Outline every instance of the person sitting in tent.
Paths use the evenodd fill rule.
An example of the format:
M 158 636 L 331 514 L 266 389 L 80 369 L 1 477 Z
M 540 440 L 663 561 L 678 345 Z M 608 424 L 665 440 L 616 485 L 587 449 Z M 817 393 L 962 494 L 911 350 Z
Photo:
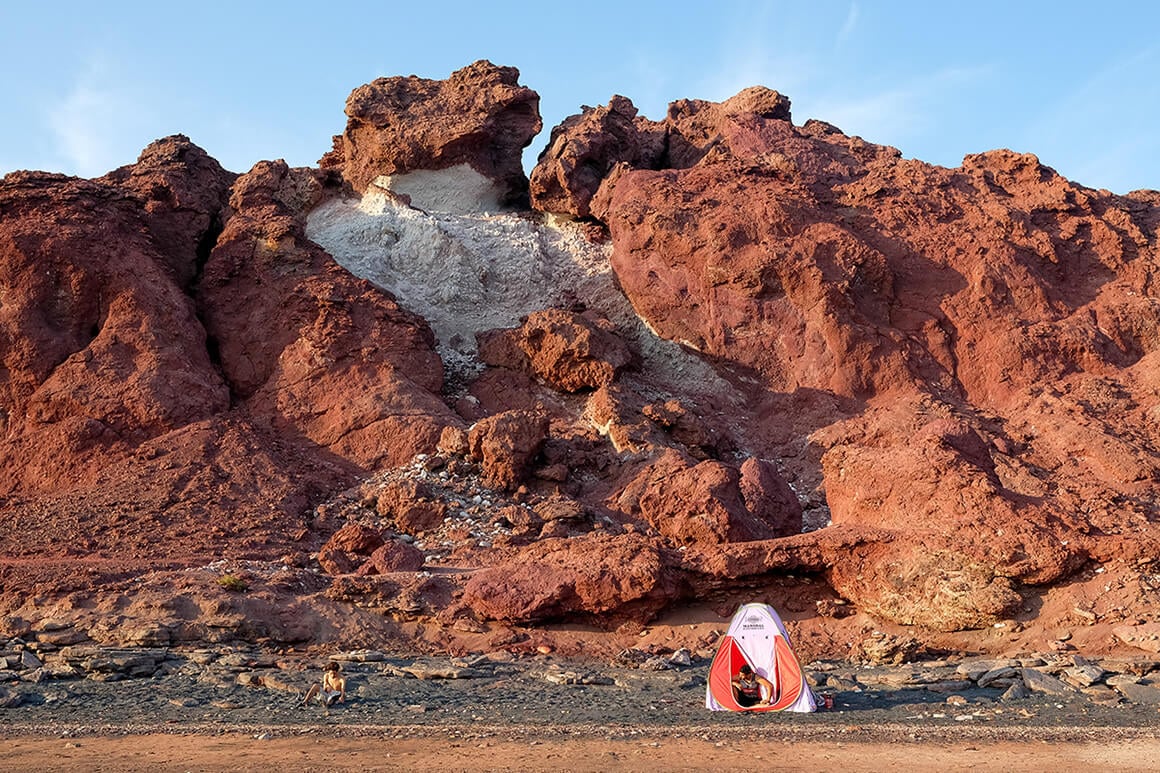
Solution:
M 738 704 L 744 707 L 763 706 L 769 705 L 773 692 L 773 686 L 770 681 L 755 673 L 748 664 L 741 664 L 737 675 L 732 680 L 734 696 Z
M 750 603 L 739 606 L 725 635 L 721 638 L 706 681 L 706 707 L 711 710 L 812 712 L 816 710 L 816 701 L 790 645 L 787 630 L 775 610 L 765 603 Z
M 331 661 L 324 669 L 321 683 L 316 683 L 311 686 L 301 704 L 306 705 L 317 695 L 321 704 L 326 707 L 330 706 L 336 701 L 345 702 L 345 679 L 341 676 L 339 663 Z

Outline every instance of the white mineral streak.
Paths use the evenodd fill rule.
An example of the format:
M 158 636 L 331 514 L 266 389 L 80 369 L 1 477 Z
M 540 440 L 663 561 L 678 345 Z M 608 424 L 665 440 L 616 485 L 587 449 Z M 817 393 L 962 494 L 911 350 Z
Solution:
M 672 342 L 658 338 L 639 317 L 615 284 L 609 263 L 610 245 L 589 242 L 574 224 L 531 213 L 471 212 L 427 211 L 405 204 L 388 192 L 373 185 L 363 197 L 331 200 L 309 214 L 306 233 L 350 272 L 392 293 L 400 304 L 426 318 L 439 340 L 439 351 L 449 372 L 465 375 L 477 367 L 475 333 L 492 329 L 516 326 L 529 313 L 578 301 L 606 315 L 643 358 L 645 369 L 664 383 L 678 384 L 688 391 L 724 395 L 731 391 L 704 362 Z M 411 198 L 432 201 L 432 196 L 415 194 L 412 187 Z
M 474 170 L 470 165 L 463 164 L 440 170 L 418 170 L 404 174 L 379 176 L 371 185 L 408 196 L 413 207 L 430 212 L 440 212 L 460 214 L 497 212 L 501 211 L 499 187 L 491 180 Z

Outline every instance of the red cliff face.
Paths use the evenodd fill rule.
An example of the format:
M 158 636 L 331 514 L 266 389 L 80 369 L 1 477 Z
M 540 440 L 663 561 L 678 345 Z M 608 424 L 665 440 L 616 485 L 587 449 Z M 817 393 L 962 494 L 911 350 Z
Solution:
M 5 442 L 0 451 L 0 491 L 10 523 L 0 539 L 3 555 L 53 557 L 99 555 L 129 562 L 193 561 L 207 556 L 281 549 L 308 525 L 312 507 L 367 467 L 406 460 L 435 446 L 445 425 L 462 423 L 438 399 L 443 370 L 426 325 L 369 284 L 346 273 L 301 235 L 303 212 L 322 195 L 324 175 L 263 163 L 242 177 L 229 173 L 184 137 L 171 137 L 147 147 L 138 163 L 92 181 L 25 172 L 7 176 L 0 188 L 0 334 L 4 367 L 0 372 Z M 9 587 L 17 598 L 30 573 L 19 573 Z
M 839 595 L 865 620 L 950 632 L 1035 616 L 1028 599 L 1098 568 L 1124 592 L 1090 614 L 1117 623 L 1132 605 L 1147 607 L 1160 497 L 1160 193 L 1114 195 L 1065 180 L 1031 156 L 992 150 L 949 170 L 906 158 L 814 120 L 795 127 L 785 96 L 757 86 L 721 103 L 676 101 L 662 121 L 645 120 L 623 96 L 562 122 L 530 178 L 533 211 L 473 218 L 442 209 L 438 217 L 378 191 L 359 200 L 377 176 L 468 166 L 503 189 L 509 203 L 529 192 L 518 158 L 539 127 L 538 98 L 511 69 L 480 61 L 442 81 L 388 77 L 354 90 L 347 104 L 348 127 L 317 170 L 264 161 L 239 177 L 181 136 L 157 141 L 132 165 L 91 181 L 33 172 L 6 176 L 0 191 L 0 634 L 35 613 L 28 590 L 64 599 L 92 637 L 114 635 L 86 611 L 119 578 L 138 577 L 144 595 L 155 566 L 198 567 L 221 555 L 278 565 L 262 592 L 308 605 L 355 604 L 422 626 L 433 641 L 492 625 L 576 619 L 618 624 L 735 587 L 779 592 L 786 574 L 808 575 L 820 602 Z M 478 341 L 477 358 L 443 347 L 407 297 L 409 267 L 472 279 L 438 289 L 456 305 L 455 336 Z M 496 266 L 521 251 L 533 297 L 561 271 L 551 309 L 474 315 L 464 286 L 495 299 Z M 326 233 L 359 249 L 352 258 L 307 237 L 311 215 L 331 206 Z M 177 616 L 159 579 L 156 604 L 134 614 Z M 548 226 L 544 211 L 584 219 L 573 229 Z M 202 629 L 185 620 L 170 632 L 193 640 Z M 351 271 L 392 278 L 395 294 Z
M 851 564 L 834 555 L 824 560 L 836 588 L 888 618 L 945 628 L 979 625 L 1019 603 L 1009 583 L 1055 581 L 1090 559 L 1105 560 L 1123 550 L 1142 557 L 1154 547 L 1155 489 L 1158 480 L 1155 376 L 1160 314 L 1154 291 L 1160 254 L 1155 193 L 1116 196 L 1070 183 L 1032 157 L 1001 150 L 969 157 L 955 170 L 912 161 L 815 121 L 796 128 L 785 111 L 753 111 L 737 106 L 740 96 L 720 105 L 676 104 L 662 126 L 671 146 L 703 148 L 696 160 L 641 159 L 636 149 L 602 161 L 603 176 L 588 208 L 608 225 L 614 244 L 612 263 L 619 285 L 652 329 L 728 365 L 743 365 L 757 376 L 766 400 L 785 403 L 780 394 L 824 406 L 836 397 L 846 404 L 803 439 L 821 464 L 817 481 L 835 524 L 887 530 L 891 548 Z M 554 134 L 554 148 L 599 145 L 598 127 L 580 119 Z M 1000 588 L 985 599 L 952 598 L 944 591 L 954 575 L 974 589 Z M 532 179 L 562 175 L 564 154 L 544 155 Z M 760 423 L 747 427 L 749 443 L 769 443 L 776 435 Z M 914 583 L 911 576 L 941 577 L 944 582 Z M 576 184 L 591 191 L 594 181 L 580 174 Z
M 161 434 L 214 415 L 229 406 L 229 392 L 211 361 L 193 301 L 183 290 L 197 270 L 198 246 L 219 212 L 232 177 L 183 137 L 172 137 L 150 146 L 138 164 L 91 181 L 28 172 L 9 175 L 0 190 L 0 278 L 4 293 L 0 319 L 3 365 L 0 377 L 6 439 L 0 486 L 5 491 L 47 488 L 89 478 L 104 453 L 128 449 Z
M 460 423 L 438 399 L 444 372 L 430 330 L 421 319 L 403 310 L 390 296 L 345 271 L 303 234 L 305 211 L 324 195 L 319 173 L 289 169 L 281 162 L 261 163 L 236 181 L 230 201 L 232 215 L 206 263 L 197 294 L 205 325 L 235 400 L 251 414 L 274 426 L 302 434 L 307 440 L 370 469 L 382 463 L 400 464 L 420 452 L 434 449 L 443 426 Z

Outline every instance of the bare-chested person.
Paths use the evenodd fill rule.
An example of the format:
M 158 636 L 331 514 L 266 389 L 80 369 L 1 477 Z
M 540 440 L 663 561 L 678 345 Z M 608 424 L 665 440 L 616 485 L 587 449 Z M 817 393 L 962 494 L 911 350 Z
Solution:
M 311 686 L 302 702 L 306 706 L 311 700 L 317 696 L 321 705 L 328 707 L 337 702 L 345 702 L 345 680 L 341 675 L 341 670 L 339 664 L 331 661 L 324 669 L 321 683 L 316 683 Z

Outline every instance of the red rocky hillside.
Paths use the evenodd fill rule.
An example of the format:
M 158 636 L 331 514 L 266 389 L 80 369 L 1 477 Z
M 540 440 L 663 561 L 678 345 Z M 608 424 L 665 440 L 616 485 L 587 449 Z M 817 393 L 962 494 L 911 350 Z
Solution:
M 315 169 L 268 161 L 235 175 L 182 135 L 157 140 L 133 164 L 91 181 L 38 172 L 10 173 L 0 188 L 0 634 L 70 642 L 184 644 L 235 639 L 350 646 L 527 647 L 553 638 L 548 624 L 566 622 L 627 636 L 691 613 L 697 636 L 739 598 L 762 598 L 785 610 L 808 655 L 847 655 L 859 646 L 846 636 L 877 629 L 930 646 L 1027 647 L 1064 629 L 1091 648 L 1150 646 L 1160 579 L 1160 192 L 1113 194 L 1066 180 L 1031 155 L 999 150 L 969 156 L 954 170 L 911 160 L 814 119 L 795 125 L 787 97 L 757 86 L 721 103 L 679 100 L 660 121 L 643 118 L 624 96 L 557 125 L 528 179 L 519 158 L 541 129 L 537 95 L 510 69 L 479 61 L 441 81 L 383 77 L 351 93 L 346 127 Z

